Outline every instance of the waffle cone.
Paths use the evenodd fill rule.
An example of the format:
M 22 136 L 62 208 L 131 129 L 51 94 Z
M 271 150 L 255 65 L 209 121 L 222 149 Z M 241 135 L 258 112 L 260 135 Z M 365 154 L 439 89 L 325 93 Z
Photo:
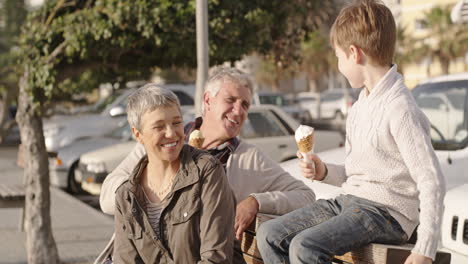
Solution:
M 298 148 L 301 153 L 308 153 L 313 149 L 314 143 L 314 135 L 312 132 L 311 134 L 297 142 L 297 144 Z
M 205 138 L 193 138 L 189 140 L 189 145 L 191 145 L 193 147 L 198 148 L 202 148 L 202 146 L 204 142 Z

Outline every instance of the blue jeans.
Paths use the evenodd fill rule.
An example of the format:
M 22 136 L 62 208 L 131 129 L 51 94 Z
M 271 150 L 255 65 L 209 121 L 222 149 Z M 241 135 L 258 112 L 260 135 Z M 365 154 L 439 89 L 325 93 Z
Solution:
M 266 222 L 261 225 L 257 233 L 257 244 L 263 259 L 265 263 L 331 263 L 333 255 L 342 255 L 347 252 L 372 243 L 401 244 L 407 241 L 408 237 L 399 224 L 389 213 L 383 205 L 351 195 L 341 195 L 335 199 L 325 200 L 320 200 L 308 206 Z

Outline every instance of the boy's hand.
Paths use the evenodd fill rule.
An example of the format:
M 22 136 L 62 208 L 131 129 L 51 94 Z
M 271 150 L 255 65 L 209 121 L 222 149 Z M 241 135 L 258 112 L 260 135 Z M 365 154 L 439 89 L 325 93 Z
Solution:
M 326 170 L 325 165 L 317 155 L 313 154 L 308 154 L 307 156 L 307 160 L 309 160 L 315 164 L 315 169 L 313 166 L 310 162 L 305 162 L 301 159 L 303 158 L 302 154 L 298 151 L 297 154 L 298 159 L 299 158 L 300 162 L 300 166 L 302 174 L 304 177 L 312 180 L 316 180 L 320 181 L 324 179 L 326 175 L 325 174 Z
M 238 204 L 236 208 L 235 227 L 235 234 L 237 239 L 241 241 L 243 232 L 248 228 L 255 218 L 259 210 L 259 205 L 257 200 L 254 197 L 250 196 L 245 199 Z
M 430 264 L 432 263 L 432 259 L 422 255 L 420 255 L 416 253 L 411 253 L 406 260 L 404 264 Z

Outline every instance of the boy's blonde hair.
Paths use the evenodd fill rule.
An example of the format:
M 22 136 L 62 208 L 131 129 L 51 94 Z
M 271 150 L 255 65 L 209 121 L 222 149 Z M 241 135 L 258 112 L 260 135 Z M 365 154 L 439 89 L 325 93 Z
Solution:
M 353 45 L 363 50 L 373 63 L 383 66 L 388 66 L 392 64 L 395 50 L 396 36 L 396 27 L 394 18 L 390 10 L 383 3 L 370 0 L 361 0 L 342 9 L 332 26 L 330 36 L 330 41 L 333 48 L 339 47 L 345 51 L 348 56 L 348 46 Z

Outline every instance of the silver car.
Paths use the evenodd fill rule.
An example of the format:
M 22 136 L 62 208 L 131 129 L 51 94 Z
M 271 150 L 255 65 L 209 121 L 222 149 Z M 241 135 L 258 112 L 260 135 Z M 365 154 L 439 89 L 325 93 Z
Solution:
M 108 99 L 109 103 L 101 113 L 95 114 L 89 114 L 73 116 L 54 116 L 50 119 L 44 120 L 44 133 L 46 148 L 48 152 L 55 152 L 60 148 L 64 147 L 83 137 L 100 136 L 105 134 L 122 125 L 126 122 L 126 112 L 127 98 L 136 89 L 125 89 L 123 90 L 118 90 Z M 194 93 L 195 85 L 180 85 L 174 84 L 172 85 L 161 85 L 171 90 L 178 96 L 182 106 L 193 106 L 194 102 L 193 97 L 189 94 Z
M 320 96 L 320 117 L 318 111 L 318 105 L 317 94 L 303 93 L 298 94 L 297 98 L 298 104 L 304 108 L 309 110 L 311 116 L 314 122 L 331 124 L 340 126 L 344 124 L 346 118 L 349 110 L 355 101 L 357 100 L 360 89 L 344 89 L 340 88 L 338 89 L 332 89 L 322 92 Z

